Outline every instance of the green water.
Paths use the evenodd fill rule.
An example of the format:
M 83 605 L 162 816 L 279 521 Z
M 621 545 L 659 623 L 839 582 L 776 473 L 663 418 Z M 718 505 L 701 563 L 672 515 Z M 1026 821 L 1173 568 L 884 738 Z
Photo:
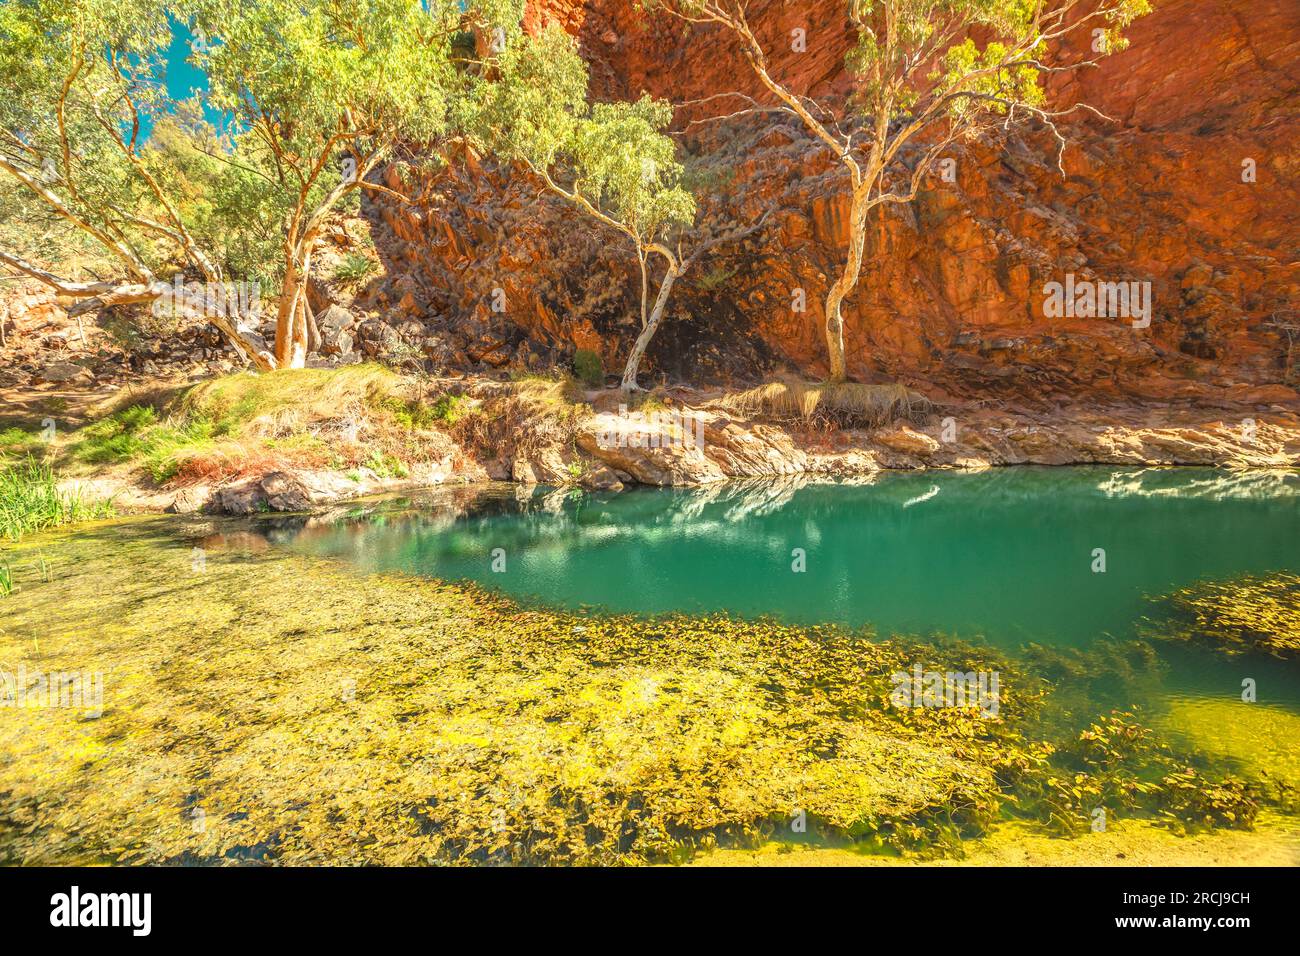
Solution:
M 771 615 L 790 622 L 870 624 L 882 634 L 950 634 L 1014 648 L 1028 642 L 1085 647 L 1104 635 L 1125 638 L 1151 609 L 1150 599 L 1200 580 L 1300 569 L 1300 475 L 1290 471 L 1237 473 L 1196 469 L 1020 468 L 971 473 L 888 474 L 867 485 L 745 483 L 686 490 L 641 489 L 618 494 L 513 488 L 477 495 L 453 509 L 437 498 L 396 501 L 305 528 L 283 527 L 275 537 L 292 547 L 348 560 L 367 571 L 396 570 L 445 579 L 470 579 L 525 601 L 569 608 L 588 606 L 635 613 L 727 611 L 744 616 Z M 1213 657 L 1169 652 L 1185 683 L 1239 683 Z M 1279 698 L 1300 704 L 1300 684 L 1287 668 L 1261 660 Z
M 312 552 L 345 558 L 369 571 L 398 570 L 447 579 L 471 579 L 514 596 L 572 608 L 587 605 L 632 612 L 727 610 L 744 615 L 770 614 L 798 622 L 873 623 L 884 632 L 944 631 L 1013 642 L 1029 639 L 1084 644 L 1103 633 L 1122 631 L 1143 608 L 1144 598 L 1205 578 L 1300 568 L 1300 476 L 1290 472 L 1242 475 L 1182 470 L 1130 472 L 1083 468 L 1002 470 L 973 474 L 886 475 L 872 485 L 734 484 L 699 490 L 637 490 L 614 495 L 506 489 L 482 493 L 456 514 L 437 499 L 399 500 L 302 530 L 284 529 L 277 538 Z M 1094 549 L 1104 549 L 1104 572 Z

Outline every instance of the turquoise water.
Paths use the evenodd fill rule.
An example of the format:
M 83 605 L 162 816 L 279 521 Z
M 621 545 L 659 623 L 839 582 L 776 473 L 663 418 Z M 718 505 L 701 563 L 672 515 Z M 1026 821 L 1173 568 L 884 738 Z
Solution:
M 725 611 L 799 621 L 873 625 L 881 633 L 946 633 L 1015 647 L 1030 641 L 1084 647 L 1103 635 L 1126 637 L 1155 597 L 1198 580 L 1224 578 L 1245 572 L 1300 571 L 1300 475 L 1295 472 L 1229 472 L 1194 469 L 1017 468 L 971 473 L 886 474 L 872 484 L 852 486 L 762 482 L 683 490 L 639 489 L 616 494 L 509 488 L 390 501 L 301 527 L 284 523 L 274 536 L 294 548 L 345 559 L 368 571 L 402 571 L 446 579 L 470 579 L 528 602 L 641 613 Z
M 484 493 L 456 509 L 435 498 L 393 501 L 302 530 L 283 529 L 278 537 L 308 551 L 345 558 L 368 570 L 398 570 L 447 579 L 470 579 L 525 600 L 574 608 L 587 605 L 639 613 L 725 610 L 744 615 L 772 614 L 791 621 L 872 623 L 883 632 L 946 632 L 1012 641 L 1047 640 L 1081 645 L 1106 632 L 1121 632 L 1143 611 L 1145 595 L 1157 595 L 1200 579 L 1300 568 L 1300 476 L 1293 472 L 1233 473 L 1180 469 L 1129 471 L 1078 468 L 886 475 L 872 485 L 735 484 L 688 490 L 641 489 L 602 495 L 541 489 L 516 495 L 514 488 Z M 1094 549 L 1104 549 L 1105 572 L 1100 565 Z M 805 571 L 794 571 L 800 548 Z

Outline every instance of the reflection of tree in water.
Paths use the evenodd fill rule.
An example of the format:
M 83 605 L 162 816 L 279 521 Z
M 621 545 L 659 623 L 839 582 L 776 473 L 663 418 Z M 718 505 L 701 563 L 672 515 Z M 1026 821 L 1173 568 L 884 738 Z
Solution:
M 734 545 L 739 551 L 783 553 L 792 546 L 843 539 L 847 528 L 855 528 L 895 547 L 939 548 L 950 535 L 1002 535 L 999 526 L 1017 523 L 1088 526 L 1150 511 L 1147 499 L 1167 500 L 1168 520 L 1194 524 L 1212 500 L 1260 501 L 1295 494 L 1300 484 L 1293 472 L 1228 473 L 1207 469 L 1015 468 L 971 473 L 948 472 L 884 473 L 871 484 L 841 485 L 819 484 L 802 475 L 776 480 L 724 482 L 697 488 L 671 489 L 638 488 L 618 493 L 589 493 L 577 489 L 536 486 L 460 486 L 407 497 L 339 507 L 320 515 L 258 519 L 257 527 L 276 541 L 327 554 L 351 557 L 372 568 L 427 567 L 442 559 L 485 560 L 493 548 L 504 548 L 509 556 L 546 554 L 551 561 L 563 561 L 567 549 L 598 549 L 631 543 L 650 547 L 676 539 L 702 541 L 713 547 Z M 840 545 L 852 552 L 867 545 L 844 539 Z
M 1146 468 L 1140 470 L 1115 472 L 1097 486 L 1107 497 L 1157 497 L 1222 499 L 1267 499 L 1300 495 L 1300 473 L 1287 469 L 1225 472 L 1221 471 L 1207 472 L 1198 470 L 1189 476 L 1182 469 Z

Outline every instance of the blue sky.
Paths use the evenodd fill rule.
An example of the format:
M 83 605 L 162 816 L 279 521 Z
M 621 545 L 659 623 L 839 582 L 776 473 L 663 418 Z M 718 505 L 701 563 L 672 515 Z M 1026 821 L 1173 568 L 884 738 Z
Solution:
M 211 108 L 206 99 L 209 87 L 206 74 L 188 61 L 192 51 L 190 45 L 193 35 L 187 25 L 172 20 L 173 38 L 166 55 L 166 88 L 170 98 L 177 101 L 189 98 L 197 93 L 203 102 L 205 117 L 220 129 L 228 122 L 228 115 Z M 144 133 L 148 135 L 150 124 L 145 120 Z

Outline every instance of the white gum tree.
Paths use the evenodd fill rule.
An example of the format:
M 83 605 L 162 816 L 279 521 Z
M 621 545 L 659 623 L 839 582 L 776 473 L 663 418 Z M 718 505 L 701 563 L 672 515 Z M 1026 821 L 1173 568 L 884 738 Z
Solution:
M 636 390 L 641 361 L 663 318 L 674 284 L 709 251 L 721 243 L 741 239 L 761 228 L 763 221 L 695 241 L 688 252 L 680 235 L 696 221 L 696 198 L 683 186 L 683 171 L 673 139 L 665 133 L 674 112 L 669 102 L 644 97 L 635 102 L 587 103 L 588 72 L 571 38 L 556 26 L 533 38 L 522 38 L 497 60 L 495 82 L 485 84 L 478 120 L 481 139 L 501 158 L 521 163 L 541 180 L 547 191 L 571 204 L 589 218 L 625 236 L 633 246 L 640 274 L 640 331 L 632 346 L 620 381 L 623 390 Z M 663 271 L 654 287 L 652 262 L 662 259 Z
M 781 111 L 797 117 L 846 171 L 849 200 L 849 242 L 842 268 L 825 295 L 824 318 L 830 382 L 843 382 L 847 376 L 842 308 L 845 298 L 857 287 L 862 268 L 868 216 L 875 207 L 912 202 L 934 162 L 955 140 L 977 136 L 988 129 L 1035 121 L 1049 127 L 1063 148 L 1065 141 L 1054 120 L 1085 105 L 1057 112 L 1046 109 L 1043 80 L 1048 74 L 1092 67 L 1127 44 L 1120 31 L 1151 8 L 1147 0 L 848 0 L 848 14 L 857 34 L 845 62 L 853 81 L 851 93 L 839 103 L 818 102 L 783 81 L 751 25 L 750 11 L 763 5 L 749 0 L 645 0 L 646 7 L 697 25 L 720 27 L 730 35 L 767 94 L 763 100 L 727 92 L 707 98 L 737 97 L 749 105 L 728 115 Z M 1091 53 L 1071 59 L 1065 40 L 1079 31 L 1088 36 Z M 903 149 L 910 143 L 921 147 L 920 159 L 911 158 Z

